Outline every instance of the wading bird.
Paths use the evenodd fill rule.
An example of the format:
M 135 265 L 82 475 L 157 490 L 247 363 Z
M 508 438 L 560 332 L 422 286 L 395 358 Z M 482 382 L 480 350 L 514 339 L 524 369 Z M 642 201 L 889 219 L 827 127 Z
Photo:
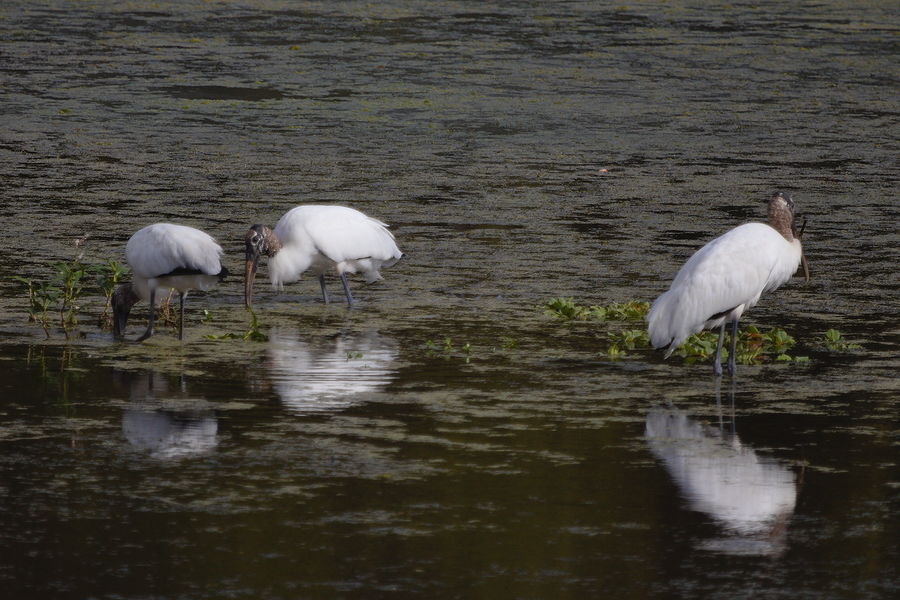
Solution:
M 735 350 L 739 319 L 743 313 L 757 303 L 762 293 L 774 290 L 789 280 L 802 262 L 807 281 L 809 277 L 799 237 L 794 225 L 794 206 L 790 197 L 778 191 L 768 200 L 768 223 L 748 223 L 739 226 L 703 246 L 681 268 L 668 290 L 655 300 L 647 316 L 650 341 L 655 349 L 668 345 L 667 357 L 690 335 L 704 329 L 721 328 L 713 367 L 715 376 L 722 375 L 721 356 L 726 323 L 731 322 L 731 349 L 728 361 L 729 372 L 734 375 L 736 368 Z
M 166 223 L 158 223 L 142 228 L 130 238 L 125 248 L 126 259 L 133 273 L 133 282 L 119 286 L 112 295 L 114 335 L 119 339 L 123 336 L 132 306 L 141 299 L 150 304 L 148 329 L 137 341 L 143 341 L 153 334 L 156 303 L 170 289 L 178 290 L 180 297 L 179 339 L 183 339 L 184 327 L 184 300 L 190 289 L 208 290 L 227 275 L 227 270 L 220 263 L 221 248 L 212 237 L 202 231 L 191 227 Z
M 310 270 L 318 276 L 324 302 L 329 303 L 324 274 L 333 270 L 340 276 L 348 306 L 353 302 L 346 274 L 362 272 L 368 284 L 381 279 L 379 269 L 393 265 L 403 256 L 386 224 L 349 207 L 324 205 L 306 205 L 293 208 L 281 217 L 273 229 L 263 225 L 253 225 L 246 234 L 245 305 L 250 308 L 252 301 L 252 288 L 261 255 L 267 257 L 270 279 L 274 287 L 282 288 L 284 284 L 297 281 L 303 272 Z

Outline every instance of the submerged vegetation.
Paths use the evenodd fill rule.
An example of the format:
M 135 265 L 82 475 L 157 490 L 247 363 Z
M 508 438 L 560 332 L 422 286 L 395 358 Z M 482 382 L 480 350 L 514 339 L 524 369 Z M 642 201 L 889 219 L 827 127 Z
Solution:
M 454 358 L 462 358 L 466 364 L 470 363 L 472 358 L 473 350 L 471 343 L 467 342 L 458 351 L 455 347 L 450 337 L 445 337 L 441 345 L 430 339 L 424 343 L 426 357 L 441 357 L 447 360 Z
M 245 341 L 263 342 L 268 341 L 269 337 L 261 331 L 261 324 L 256 313 L 251 307 L 247 309 L 250 315 L 250 322 L 247 330 L 239 335 L 231 332 L 219 335 L 206 335 L 205 338 L 212 340 L 220 340 L 239 339 Z M 211 318 L 208 311 L 204 311 L 204 322 L 211 320 Z
M 634 300 L 623 303 L 615 303 L 603 306 L 599 305 L 584 306 L 576 304 L 573 298 L 554 298 L 544 304 L 544 314 L 553 318 L 563 320 L 598 321 L 615 321 L 638 320 L 644 319 L 651 305 L 647 302 Z
M 861 345 L 855 343 L 851 343 L 846 340 L 838 330 L 833 329 L 829 329 L 819 341 L 824 345 L 827 350 L 834 352 L 841 352 L 862 349 Z

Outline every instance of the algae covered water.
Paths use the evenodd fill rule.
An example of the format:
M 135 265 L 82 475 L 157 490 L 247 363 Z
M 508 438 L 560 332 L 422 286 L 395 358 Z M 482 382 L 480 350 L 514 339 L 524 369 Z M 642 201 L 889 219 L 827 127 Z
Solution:
M 898 391 L 897 8 L 891 3 L 758 4 L 535 2 L 28 2 L 13 0 L 0 6 L 2 202 L 6 245 L 0 259 L 0 585 L 9 598 L 618 597 L 889 598 L 898 589 Z M 95 323 L 104 306 L 98 291 L 86 290 L 72 339 L 29 323 L 25 287 L 11 277 L 48 278 L 57 261 L 122 259 L 131 233 L 151 222 L 172 221 L 202 228 L 221 242 L 229 271 L 242 274 L 244 232 L 302 203 L 348 204 L 390 224 L 406 257 L 370 286 L 351 278 L 357 306 L 322 305 L 314 277 L 274 292 L 258 283 L 254 301 L 261 339 L 241 339 L 251 327 L 238 274 L 209 293 L 190 295 L 185 342 L 167 325 L 144 344 L 117 342 Z M 803 239 L 813 281 L 796 278 L 747 313 L 748 324 L 786 329 L 807 361 L 740 365 L 737 380 L 714 381 L 707 363 L 688 364 L 639 347 L 611 357 L 609 337 L 644 327 L 640 321 L 565 321 L 544 315 L 543 304 L 561 296 L 585 306 L 655 299 L 695 248 L 741 222 L 764 219 L 764 201 L 778 188 L 790 193 L 809 224 Z M 830 351 L 821 339 L 833 328 L 862 349 Z M 143 308 L 128 331 L 139 336 Z

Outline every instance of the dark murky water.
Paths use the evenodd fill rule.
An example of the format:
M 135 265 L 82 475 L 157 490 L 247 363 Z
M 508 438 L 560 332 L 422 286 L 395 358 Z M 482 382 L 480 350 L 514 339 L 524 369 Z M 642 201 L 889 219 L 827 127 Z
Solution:
M 657 4 L 434 2 L 12 2 L 0 5 L 2 215 L 6 242 L 0 263 L 0 587 L 8 598 L 609 597 L 888 598 L 900 588 L 898 433 L 898 61 L 896 3 Z M 319 304 L 317 283 L 308 278 L 280 293 L 258 290 L 258 311 L 268 343 L 205 338 L 248 329 L 237 281 L 191 299 L 186 343 L 165 328 L 145 344 L 118 344 L 92 324 L 102 305 L 95 295 L 83 306 L 82 335 L 69 343 L 26 322 L 26 304 L 13 274 L 46 277 L 50 263 L 74 256 L 74 239 L 89 233 L 87 260 L 121 259 L 127 236 L 144 224 L 165 219 L 202 227 L 224 244 L 230 270 L 239 273 L 244 229 L 303 202 L 341 202 L 390 222 L 407 257 L 373 287 L 354 282 L 358 308 Z M 558 324 L 536 307 L 553 296 L 573 296 L 585 304 L 655 298 L 694 247 L 740 222 L 763 217 L 762 199 L 785 188 L 809 220 L 805 244 L 815 279 L 805 287 L 798 278 L 750 312 L 751 321 L 790 330 L 809 364 L 747 366 L 718 390 L 708 368 L 640 350 L 614 362 L 604 354 L 607 332 L 633 324 Z M 829 354 L 811 341 L 833 326 L 865 347 L 855 353 Z

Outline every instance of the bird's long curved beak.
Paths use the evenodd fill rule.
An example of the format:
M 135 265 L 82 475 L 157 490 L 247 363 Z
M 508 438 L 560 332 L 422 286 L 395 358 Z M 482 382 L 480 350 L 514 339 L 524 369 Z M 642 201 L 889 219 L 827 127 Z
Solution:
M 805 254 L 801 254 L 801 264 L 806 282 L 810 282 L 810 277 L 808 265 L 807 260 Z
M 252 302 L 252 290 L 254 281 L 258 267 L 259 259 L 259 255 L 248 251 L 245 269 L 245 280 L 244 284 L 245 300 L 245 307 L 250 309 Z

